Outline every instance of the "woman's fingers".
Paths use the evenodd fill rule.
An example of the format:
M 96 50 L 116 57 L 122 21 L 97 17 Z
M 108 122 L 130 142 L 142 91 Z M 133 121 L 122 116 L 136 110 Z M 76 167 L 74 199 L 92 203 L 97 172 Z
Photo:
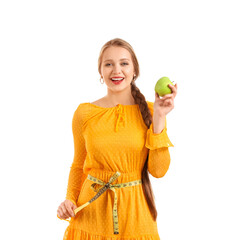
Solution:
M 62 217 L 60 218 L 69 218 L 69 214 L 63 202 L 60 206 L 60 210 L 61 214 Z
M 75 204 L 74 204 L 69 200 L 64 200 L 66 201 L 62 202 L 58 208 L 57 213 L 58 217 L 60 217 L 62 219 L 66 219 L 70 217 L 74 217 L 75 216 L 74 211 L 77 208 Z
M 177 82 L 175 85 L 169 84 L 168 86 L 172 91 L 172 93 L 174 96 L 175 97 L 177 93 Z
M 165 99 L 164 102 L 165 103 L 172 103 L 172 99 L 170 97 L 169 99 Z
M 172 94 L 167 94 L 163 96 L 162 99 L 165 99 L 174 97 L 174 95 Z
M 62 218 L 61 217 L 61 213 L 59 208 L 58 207 L 57 213 L 58 217 Z
M 64 216 L 62 211 L 61 210 L 60 208 L 57 212 L 58 217 L 60 217 L 62 219 L 66 219 L 66 217 Z
M 177 84 L 173 85 L 170 84 L 168 85 L 172 92 L 171 94 L 167 94 L 165 95 L 160 98 L 159 94 L 156 92 L 155 91 L 155 96 L 157 99 L 158 100 L 162 100 L 162 101 L 168 98 L 175 98 L 175 97 L 177 93 Z
M 74 211 L 73 213 L 72 207 L 73 203 L 72 205 L 67 203 L 66 201 L 65 204 L 65 205 L 68 212 L 71 217 L 75 216 L 74 215 Z
M 156 91 L 155 93 L 155 99 L 158 100 L 160 99 L 159 95 Z
M 73 211 L 78 207 L 74 204 L 72 204 L 71 209 L 72 207 L 72 211 Z

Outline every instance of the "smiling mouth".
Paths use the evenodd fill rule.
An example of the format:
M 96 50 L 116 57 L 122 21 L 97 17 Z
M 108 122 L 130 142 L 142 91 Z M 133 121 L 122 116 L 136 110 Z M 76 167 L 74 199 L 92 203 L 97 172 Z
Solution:
M 116 83 L 120 82 L 124 80 L 124 78 L 111 78 L 112 83 L 113 82 Z

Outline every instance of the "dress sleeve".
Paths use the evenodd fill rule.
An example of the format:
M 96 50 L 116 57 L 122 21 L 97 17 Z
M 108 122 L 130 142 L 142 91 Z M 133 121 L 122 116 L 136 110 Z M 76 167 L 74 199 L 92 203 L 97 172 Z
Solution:
M 86 153 L 85 140 L 83 136 L 82 129 L 82 128 L 84 120 L 86 116 L 85 109 L 80 104 L 74 113 L 72 121 L 72 128 L 74 144 L 74 155 L 72 164 L 70 168 L 70 170 L 67 189 L 66 198 L 73 202 L 76 206 L 77 204 L 77 200 L 83 183 L 86 177 L 86 176 L 83 172 L 83 167 L 87 152 Z
M 153 123 L 151 123 L 150 127 L 147 131 L 146 141 L 145 146 L 149 149 L 148 164 L 148 170 L 151 175 L 157 178 L 160 178 L 164 176 L 168 170 L 170 163 L 170 154 L 168 148 L 169 147 L 174 147 L 174 146 L 171 142 L 167 134 L 167 125 L 166 116 L 165 119 L 165 126 L 161 133 L 157 134 L 153 132 Z M 153 115 L 153 111 L 151 110 L 151 111 Z

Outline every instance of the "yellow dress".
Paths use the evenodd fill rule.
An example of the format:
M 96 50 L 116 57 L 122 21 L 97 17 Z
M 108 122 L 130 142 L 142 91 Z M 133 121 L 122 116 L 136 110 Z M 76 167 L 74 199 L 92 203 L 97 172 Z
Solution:
M 149 150 L 148 169 L 149 173 L 154 177 L 159 178 L 164 176 L 168 169 L 170 164 L 170 156 L 168 147 L 174 147 L 167 135 L 167 126 L 165 118 L 165 127 L 161 133 L 157 134 L 153 133 L 152 122 L 149 129 L 148 129 L 144 122 L 138 105 L 125 105 L 119 104 L 114 107 L 107 108 L 98 106 L 91 103 L 81 103 L 77 108 L 74 113 L 72 121 L 72 127 L 74 142 L 74 157 L 69 176 L 66 198 L 72 201 L 78 207 L 86 203 L 96 195 L 98 191 L 94 191 L 93 182 L 90 177 L 98 179 L 106 184 L 117 171 L 121 175 L 111 184 L 121 184 L 136 181 L 141 179 L 141 173 Z M 64 234 L 63 240 L 155 240 L 160 240 L 157 227 L 157 222 L 153 220 L 148 207 L 141 184 L 137 184 L 129 187 L 116 188 L 113 190 L 107 189 L 102 195 L 78 212 L 71 218 Z M 147 101 L 150 111 L 153 117 L 153 102 Z M 117 223 L 114 223 L 113 216 L 114 203 L 115 205 L 115 214 L 117 214 Z M 96 184 L 95 189 L 97 189 L 104 186 Z M 117 225 L 118 234 L 113 233 Z

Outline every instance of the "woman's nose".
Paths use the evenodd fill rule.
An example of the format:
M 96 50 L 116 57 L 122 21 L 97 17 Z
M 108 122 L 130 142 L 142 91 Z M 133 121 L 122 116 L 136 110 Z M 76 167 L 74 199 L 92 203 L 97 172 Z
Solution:
M 121 73 L 121 66 L 117 64 L 116 64 L 113 69 L 114 74 Z

